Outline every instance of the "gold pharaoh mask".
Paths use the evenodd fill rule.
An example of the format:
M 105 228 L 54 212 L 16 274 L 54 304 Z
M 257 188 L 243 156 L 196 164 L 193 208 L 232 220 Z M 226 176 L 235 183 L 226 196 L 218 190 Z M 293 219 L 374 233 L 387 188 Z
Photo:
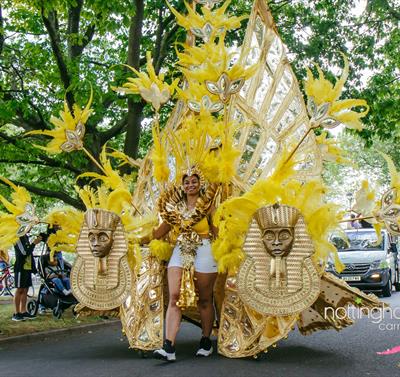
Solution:
M 86 223 L 89 229 L 88 240 L 89 238 L 89 247 L 94 257 L 104 258 L 109 254 L 113 244 L 114 238 L 113 236 L 120 221 L 119 216 L 112 212 L 99 209 L 89 209 L 85 214 Z M 100 268 L 103 268 L 104 261 L 100 261 Z
M 112 212 L 100 209 L 89 209 L 85 214 L 85 221 L 82 226 L 77 246 L 77 252 L 78 256 L 71 272 L 71 285 L 74 294 L 81 304 L 95 310 L 107 310 L 115 308 L 121 305 L 128 295 L 132 284 L 132 278 L 126 255 L 128 249 L 124 231 L 119 216 Z
M 316 269 L 311 260 L 314 249 L 312 241 L 307 231 L 303 216 L 296 208 L 284 205 L 276 205 L 263 207 L 257 211 L 253 217 L 244 246 L 246 257 L 240 268 L 237 276 L 239 294 L 244 303 L 263 315 L 288 315 L 298 313 L 311 305 L 317 299 L 320 289 L 320 279 Z

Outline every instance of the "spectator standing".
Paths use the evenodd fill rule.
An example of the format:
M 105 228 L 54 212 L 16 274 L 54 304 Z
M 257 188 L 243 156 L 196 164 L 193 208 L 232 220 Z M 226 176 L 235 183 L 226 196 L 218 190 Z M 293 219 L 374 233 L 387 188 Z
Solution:
M 36 245 L 42 240 L 41 236 L 37 237 L 31 244 L 28 236 L 26 235 L 20 237 L 14 246 L 15 252 L 15 260 L 14 269 L 16 290 L 14 300 L 15 308 L 15 312 L 11 319 L 14 321 L 22 321 L 26 319 L 34 319 L 35 317 L 27 312 L 26 307 L 28 290 L 32 283 L 32 272 L 35 273 L 36 269 L 33 258 L 33 251 Z

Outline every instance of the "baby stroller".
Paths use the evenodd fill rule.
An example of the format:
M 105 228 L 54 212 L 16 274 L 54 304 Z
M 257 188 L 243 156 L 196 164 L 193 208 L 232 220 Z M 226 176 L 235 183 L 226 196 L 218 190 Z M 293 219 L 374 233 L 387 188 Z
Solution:
M 40 306 L 52 310 L 53 316 L 60 320 L 64 311 L 64 310 L 78 303 L 74 296 L 70 293 L 66 295 L 57 288 L 51 277 L 58 274 L 62 274 L 67 277 L 69 277 L 71 267 L 68 263 L 64 261 L 64 269 L 62 269 L 58 266 L 52 266 L 50 263 L 50 256 L 47 254 L 39 257 L 37 269 L 41 279 L 41 283 L 38 295 L 36 300 L 31 300 L 28 304 L 28 312 L 33 315 L 36 315 Z

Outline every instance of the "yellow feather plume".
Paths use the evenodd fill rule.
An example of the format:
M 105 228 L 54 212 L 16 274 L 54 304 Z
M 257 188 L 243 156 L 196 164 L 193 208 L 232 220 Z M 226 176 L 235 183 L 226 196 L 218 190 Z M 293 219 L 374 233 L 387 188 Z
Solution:
M 160 240 L 153 239 L 149 244 L 149 247 L 151 255 L 155 257 L 161 261 L 168 261 L 171 257 L 173 249 L 171 245 L 167 242 Z
M 118 171 L 113 169 L 111 165 L 111 161 L 107 157 L 107 145 L 105 144 L 102 149 L 100 156 L 100 160 L 103 170 L 103 174 L 96 173 L 92 172 L 87 172 L 82 174 L 78 176 L 78 178 L 91 177 L 95 180 L 100 180 L 109 188 L 114 190 L 116 189 L 127 188 L 127 184 L 120 175 Z
M 54 234 L 51 234 L 48 239 L 48 245 L 51 251 L 51 257 L 57 251 L 76 252 L 76 246 L 80 232 L 81 227 L 83 223 L 84 213 L 72 207 L 56 208 L 47 214 L 45 221 L 52 225 L 57 225 L 61 228 Z
M 312 259 L 321 272 L 329 256 L 333 255 L 338 272 L 342 270 L 343 266 L 337 256 L 337 251 L 329 241 L 329 233 L 339 227 L 340 214 L 338 206 L 324 202 L 325 188 L 320 180 L 316 180 L 303 183 L 293 180 L 288 180 L 289 176 L 277 170 L 275 173 L 265 180 L 260 180 L 246 193 L 242 197 L 228 200 L 218 208 L 213 221 L 219 229 L 218 239 L 213 244 L 213 253 L 218 265 L 218 271 L 232 273 L 236 272 L 244 256 L 242 249 L 248 227 L 252 217 L 256 210 L 266 205 L 271 205 L 277 202 L 295 207 L 300 210 L 305 219 L 308 231 L 316 248 Z M 285 164 L 281 164 L 282 169 Z
M 131 244 L 130 243 L 127 254 L 127 258 L 129 266 L 132 271 L 137 271 L 140 267 L 142 260 L 141 250 L 139 244 L 135 243 Z
M 359 119 L 363 117 L 369 112 L 369 107 L 364 99 L 354 99 L 338 100 L 342 92 L 343 88 L 348 76 L 349 66 L 347 57 L 343 54 L 342 54 L 344 61 L 344 68 L 341 76 L 334 85 L 330 81 L 326 79 L 323 72 L 317 64 L 318 78 L 314 78 L 311 70 L 307 68 L 307 78 L 304 85 L 305 91 L 308 97 L 312 97 L 314 101 L 318 106 L 327 103 L 331 104 L 328 110 L 328 115 L 350 128 L 360 130 L 364 127 Z M 352 108 L 361 107 L 366 109 L 360 112 L 353 111 Z
M 248 16 L 235 17 L 237 16 L 230 17 L 225 14 L 227 8 L 232 0 L 227 0 L 222 6 L 214 10 L 211 10 L 206 7 L 202 7 L 202 15 L 195 12 L 186 1 L 185 4 L 188 14 L 184 16 L 177 12 L 167 1 L 167 5 L 176 18 L 178 24 L 188 30 L 190 30 L 194 28 L 201 29 L 207 24 L 212 25 L 214 31 L 213 35 L 215 36 L 222 32 L 220 30 L 229 30 L 239 28 L 242 20 L 246 19 Z
M 400 190 L 400 174 L 397 170 L 394 164 L 392 159 L 387 154 L 380 152 L 380 153 L 384 158 L 387 163 L 388 168 L 391 180 L 391 187 L 397 189 L 395 190 Z M 400 195 L 397 196 L 400 197 Z
M 30 193 L 24 188 L 16 185 L 6 178 L 0 176 L 0 180 L 4 182 L 11 187 L 12 191 L 11 195 L 11 201 L 7 200 L 4 196 L 0 195 L 0 202 L 9 213 L 0 213 L 0 249 L 6 250 L 18 240 L 17 232 L 21 231 L 21 223 L 17 221 L 17 217 L 25 213 L 28 204 L 32 207 Z M 32 226 L 39 222 L 39 220 L 35 215 L 30 219 L 27 218 L 25 222 L 26 224 L 24 233 L 28 232 Z
M 73 114 L 69 108 L 66 99 L 64 101 L 64 110 L 60 112 L 60 118 L 57 118 L 51 115 L 50 122 L 56 127 L 52 130 L 32 131 L 26 133 L 25 135 L 44 135 L 49 136 L 53 139 L 46 146 L 34 145 L 37 147 L 50 153 L 60 153 L 64 151 L 60 148 L 67 140 L 67 131 L 75 131 L 79 123 L 85 125 L 89 117 L 94 110 L 90 108 L 93 98 L 93 91 L 91 86 L 91 91 L 89 99 L 85 107 L 82 109 L 76 104 L 73 105 Z M 82 140 L 84 135 L 83 134 L 81 138 Z
M 168 165 L 168 158 L 167 153 L 165 147 L 165 136 L 160 136 L 160 131 L 159 133 L 158 125 L 152 127 L 153 143 L 154 141 L 153 148 L 151 154 L 151 158 L 153 163 L 154 169 L 154 176 L 157 181 L 161 183 L 167 182 L 169 178 L 170 171 Z
M 161 105 L 167 102 L 172 94 L 173 94 L 178 83 L 179 79 L 174 80 L 170 85 L 164 82 L 164 75 L 162 74 L 156 75 L 152 62 L 151 54 L 148 50 L 146 54 L 147 65 L 146 63 L 147 73 L 141 72 L 130 66 L 123 64 L 138 76 L 137 78 L 128 77 L 128 82 L 124 83 L 122 87 L 110 87 L 115 91 L 127 94 L 140 94 L 144 100 L 150 103 L 156 111 L 159 111 Z

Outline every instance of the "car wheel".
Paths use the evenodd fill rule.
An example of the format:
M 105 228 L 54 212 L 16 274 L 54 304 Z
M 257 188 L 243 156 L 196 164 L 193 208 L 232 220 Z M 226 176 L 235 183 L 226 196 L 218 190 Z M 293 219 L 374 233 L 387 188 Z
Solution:
M 390 275 L 387 283 L 382 290 L 382 293 L 383 297 L 390 297 L 392 294 L 392 283 Z

